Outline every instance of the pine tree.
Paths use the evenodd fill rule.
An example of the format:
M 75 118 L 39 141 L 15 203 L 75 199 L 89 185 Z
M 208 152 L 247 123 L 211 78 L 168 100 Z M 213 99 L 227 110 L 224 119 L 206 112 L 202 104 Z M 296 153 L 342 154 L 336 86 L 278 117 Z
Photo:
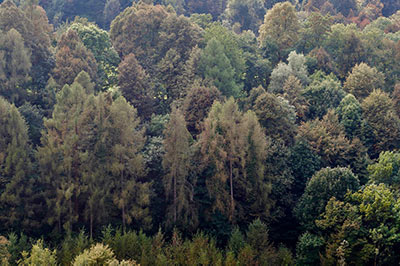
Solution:
M 164 180 L 164 187 L 166 195 L 170 205 L 167 211 L 167 225 L 186 225 L 196 223 L 196 217 L 192 207 L 193 203 L 194 185 L 189 181 L 190 159 L 190 142 L 191 136 L 186 127 L 186 123 L 183 114 L 179 109 L 173 108 L 169 121 L 164 131 L 165 139 L 164 141 L 165 153 L 163 160 L 163 166 L 166 173 Z

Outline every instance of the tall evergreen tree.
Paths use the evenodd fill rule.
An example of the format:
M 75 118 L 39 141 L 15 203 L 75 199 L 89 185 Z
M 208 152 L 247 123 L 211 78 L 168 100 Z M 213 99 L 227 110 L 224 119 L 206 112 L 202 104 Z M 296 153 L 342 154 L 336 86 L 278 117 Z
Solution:
M 203 78 L 211 80 L 216 87 L 221 91 L 222 95 L 229 97 L 231 96 L 235 97 L 239 97 L 241 94 L 241 86 L 235 82 L 235 70 L 232 66 L 227 56 L 225 55 L 223 46 L 216 38 L 212 38 L 207 44 L 204 50 L 201 58 L 199 64 L 199 70 Z

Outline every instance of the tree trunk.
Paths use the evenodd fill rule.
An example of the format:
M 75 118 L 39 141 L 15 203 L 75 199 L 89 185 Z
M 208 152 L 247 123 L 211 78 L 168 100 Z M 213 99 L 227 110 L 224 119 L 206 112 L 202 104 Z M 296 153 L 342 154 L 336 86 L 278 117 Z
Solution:
M 90 213 L 90 239 L 93 239 L 93 211 L 91 208 Z
M 177 184 L 176 175 L 174 177 L 174 225 L 176 224 L 177 216 L 177 193 L 176 188 Z
M 231 159 L 230 162 L 230 189 L 231 203 L 231 207 L 230 220 L 233 221 L 234 213 L 234 203 L 233 186 L 233 164 Z
M 122 216 L 123 228 L 123 232 L 126 233 L 126 229 L 125 214 L 125 203 L 123 203 L 122 208 Z

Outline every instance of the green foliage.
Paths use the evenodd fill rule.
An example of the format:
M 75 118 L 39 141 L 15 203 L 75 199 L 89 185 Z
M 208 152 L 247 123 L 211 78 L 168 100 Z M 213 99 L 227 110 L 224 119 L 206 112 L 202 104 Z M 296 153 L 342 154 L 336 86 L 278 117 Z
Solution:
M 243 80 L 246 69 L 244 56 L 242 48 L 240 46 L 239 39 L 237 35 L 221 25 L 217 23 L 215 23 L 206 28 L 204 35 L 204 38 L 207 44 L 213 39 L 215 39 L 221 44 L 223 52 L 228 59 L 230 64 L 234 70 L 234 80 L 240 87 Z
M 327 52 L 331 55 L 336 65 L 336 68 L 338 71 L 337 75 L 342 79 L 344 79 L 355 65 L 360 63 L 365 60 L 366 56 L 359 32 L 355 24 L 344 25 L 342 24 L 336 24 L 332 25 L 327 37 L 323 42 L 323 46 Z
M 352 94 L 347 94 L 342 100 L 336 110 L 340 122 L 343 126 L 346 133 L 346 137 L 353 140 L 353 137 L 361 137 L 362 117 L 362 110 L 361 106 L 359 102 Z
M 116 69 L 120 60 L 119 56 L 115 50 L 112 46 L 111 41 L 109 35 L 106 31 L 101 29 L 94 24 L 90 23 L 85 23 L 77 21 L 77 22 L 72 23 L 69 29 L 76 31 L 79 37 L 87 49 L 91 51 L 98 64 L 98 68 L 97 72 L 99 79 L 100 77 L 101 89 L 103 90 L 107 89 L 116 85 L 115 73 L 117 72 Z
M 108 247 L 103 245 L 104 244 L 97 244 L 93 246 L 88 250 L 86 250 L 75 258 L 73 264 L 74 266 L 93 265 L 99 265 L 103 266 L 112 264 L 110 263 L 114 258 L 114 254 L 112 250 Z
M 307 232 L 301 235 L 296 246 L 296 265 L 318 265 L 320 262 L 320 255 L 324 246 L 324 240 L 320 237 L 316 235 Z
M 331 197 L 335 197 L 340 200 L 343 200 L 348 191 L 356 191 L 359 187 L 359 180 L 348 168 L 324 168 L 313 175 L 313 177 L 308 182 L 304 193 L 300 199 L 295 209 L 296 215 L 305 228 L 311 230 L 315 229 L 314 221 L 324 212 L 327 203 Z
M 374 182 L 378 184 L 381 183 L 392 186 L 396 188 L 399 187 L 400 177 L 400 153 L 396 152 L 391 152 L 387 151 L 383 152 L 379 155 L 378 161 L 374 164 L 368 166 L 369 175 L 371 182 Z
M 32 247 L 31 251 L 28 253 L 24 251 L 22 254 L 22 259 L 18 261 L 18 265 L 28 266 L 39 265 L 46 265 L 53 266 L 57 265 L 56 256 L 56 250 L 52 251 L 47 248 L 44 248 L 42 240 L 38 240 Z
M 311 76 L 311 82 L 309 86 L 305 88 L 303 94 L 309 105 L 307 116 L 310 119 L 317 118 L 317 117 L 321 118 L 327 113 L 328 109 L 335 108 L 340 104 L 341 100 L 345 97 L 345 93 L 342 88 L 340 82 L 333 74 L 327 75 L 320 71 L 318 71 Z
M 15 103 L 21 102 L 26 96 L 27 92 L 23 88 L 30 79 L 29 75 L 32 64 L 31 61 L 31 52 L 25 47 L 24 40 L 20 33 L 16 29 L 12 29 L 1 34 L 0 41 L 0 95 L 12 102 Z
M 241 85 L 235 82 L 236 78 L 235 70 L 231 64 L 229 59 L 224 52 L 224 47 L 216 38 L 212 38 L 207 44 L 200 59 L 199 66 L 199 70 L 203 78 L 211 80 L 216 87 L 220 90 L 222 95 L 229 97 L 232 96 L 237 98 L 241 96 Z
M 400 14 L 396 0 L 311 0 L 283 2 L 279 0 L 100 0 L 0 0 L 0 236 L 0 263 L 7 265 L 71 265 L 75 262 L 84 265 L 146 265 L 386 265 L 398 265 L 400 260 L 399 182 L 400 112 Z M 98 234 L 108 224 L 101 239 Z
M 57 253 L 58 262 L 62 265 L 67 265 L 71 263 L 76 256 L 77 256 L 90 246 L 88 238 L 84 230 L 81 230 L 78 235 L 74 236 L 73 236 L 71 232 L 68 232 L 61 244 L 61 247 Z
M 325 260 L 329 263 L 334 263 L 339 260 L 354 261 L 355 263 L 366 264 L 374 263 L 379 264 L 391 264 L 399 259 L 395 251 L 398 247 L 400 242 L 398 226 L 392 226 L 398 223 L 399 203 L 397 196 L 384 184 L 377 185 L 372 184 L 352 194 L 347 195 L 343 202 L 333 198 L 328 202 L 325 212 L 322 216 L 322 219 L 316 221 L 318 227 L 326 232 L 330 231 L 329 238 L 327 234 L 326 241 L 327 242 L 324 261 Z
M 268 87 L 268 91 L 275 93 L 283 93 L 282 88 L 283 90 L 283 85 L 287 80 L 291 76 L 293 76 L 299 80 L 304 87 L 309 83 L 308 72 L 305 64 L 307 59 L 302 54 L 298 54 L 294 51 L 289 54 L 288 59 L 288 64 L 280 62 L 272 72 L 270 77 L 271 81 Z
M 231 25 L 239 24 L 240 29 L 241 31 L 246 30 L 251 30 L 255 33 L 257 33 L 260 26 L 262 24 L 265 13 L 264 3 L 260 0 L 247 0 L 243 1 L 235 0 L 228 0 L 227 3 L 227 7 L 225 13 L 227 19 Z
M 283 140 L 287 144 L 292 143 L 295 135 L 296 135 L 296 125 L 295 127 L 296 117 L 295 109 L 285 98 L 266 92 L 257 97 L 253 107 L 252 107 L 258 118 L 261 125 L 265 128 L 265 132 L 268 137 L 275 139 L 279 139 Z
M 362 63 L 358 65 L 355 65 L 351 72 L 347 78 L 344 84 L 344 88 L 350 93 L 354 95 L 357 99 L 361 100 L 367 97 L 373 90 L 378 89 L 382 89 L 384 85 L 385 78 L 383 73 L 379 72 L 374 68 L 369 67 L 366 63 Z
M 0 215 L 3 225 L 17 228 L 22 226 L 26 228 L 33 225 L 32 222 L 34 206 L 27 206 L 31 200 L 33 180 L 31 178 L 32 170 L 31 153 L 31 147 L 29 143 L 28 129 L 24 119 L 19 112 L 15 105 L 8 103 L 4 98 L 0 97 L 0 119 L 1 123 L 0 132 L 0 196 L 0 204 L 1 208 Z

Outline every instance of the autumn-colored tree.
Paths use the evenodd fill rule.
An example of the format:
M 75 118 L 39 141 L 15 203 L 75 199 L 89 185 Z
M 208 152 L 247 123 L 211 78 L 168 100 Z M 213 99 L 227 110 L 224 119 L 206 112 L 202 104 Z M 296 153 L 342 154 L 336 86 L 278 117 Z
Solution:
M 150 228 L 152 219 L 151 219 L 149 207 L 152 194 L 151 189 L 151 183 L 146 180 L 145 175 L 144 161 L 141 152 L 145 142 L 144 131 L 138 128 L 140 121 L 137 115 L 136 109 L 129 104 L 123 97 L 118 97 L 113 103 L 110 109 L 110 120 L 109 137 L 112 142 L 108 160 L 111 169 L 113 188 L 113 202 L 120 209 L 123 228 L 125 230 L 127 225 L 132 224 L 138 226 L 139 225 L 143 228 Z
M 400 142 L 399 136 L 400 132 L 400 120 L 395 112 L 392 100 L 387 93 L 380 90 L 374 90 L 362 103 L 363 116 L 366 121 L 363 131 L 364 137 L 367 137 L 367 133 L 372 133 L 374 141 L 369 148 L 370 156 L 376 158 L 380 152 L 396 149 Z
M 215 102 L 208 116 L 204 122 L 203 130 L 199 137 L 199 144 L 204 167 L 211 167 L 213 173 L 206 179 L 206 184 L 209 194 L 213 201 L 212 211 L 219 211 L 228 217 L 231 222 L 235 223 L 238 218 L 242 218 L 256 210 L 257 217 L 265 217 L 268 213 L 270 205 L 263 201 L 268 198 L 269 180 L 265 179 L 262 167 L 265 157 L 265 152 L 266 142 L 265 137 L 254 113 L 250 111 L 243 116 L 232 97 L 227 102 L 223 104 Z M 253 193 L 264 196 L 256 198 L 247 198 Z
M 257 33 L 260 26 L 261 25 L 266 11 L 262 0 L 248 0 L 244 1 L 234 0 L 228 0 L 227 7 L 225 11 L 226 16 L 229 22 L 233 25 L 237 22 L 240 26 L 241 31 L 247 30 L 251 30 L 256 33 Z
M 296 115 L 294 106 L 290 105 L 288 101 L 280 96 L 279 96 L 266 92 L 258 96 L 254 104 L 253 108 L 259 120 L 261 125 L 264 127 L 266 135 L 274 139 L 281 139 L 287 144 L 291 144 L 296 134 L 296 128 L 295 124 L 296 120 Z
M 299 22 L 296 13 L 295 8 L 290 2 L 276 3 L 274 7 L 267 12 L 264 19 L 264 24 L 261 25 L 259 31 L 259 40 L 262 46 L 266 43 L 267 39 L 271 40 L 276 43 L 280 51 L 281 56 L 283 51 L 294 46 L 298 40 L 299 36 L 299 29 L 300 31 Z
M 79 37 L 75 30 L 69 30 L 61 36 L 59 41 L 57 45 L 56 62 L 56 66 L 54 70 L 54 77 L 57 83 L 61 86 L 68 84 L 68 85 L 72 84 L 76 76 L 82 71 L 87 72 L 90 76 L 92 80 L 96 80 L 97 74 L 97 64 L 92 52 L 87 49 L 82 42 Z
M 205 87 L 200 85 L 198 86 L 195 84 L 192 89 L 190 89 L 185 99 L 184 104 L 184 112 L 185 118 L 189 132 L 194 136 L 199 134 L 201 131 L 201 126 L 203 121 L 207 116 L 215 100 L 221 100 L 221 93 L 217 88 L 213 87 Z
M 118 76 L 118 84 L 121 91 L 124 97 L 138 110 L 138 114 L 145 119 L 149 119 L 153 111 L 153 103 L 152 98 L 156 97 L 151 89 L 150 78 L 137 60 L 133 54 L 128 54 L 120 64 L 118 68 L 119 75 Z
M 350 165 L 355 172 L 359 173 L 362 168 L 367 166 L 365 165 L 366 155 L 366 150 L 358 138 L 355 138 L 351 141 L 346 137 L 343 125 L 339 123 L 338 117 L 331 109 L 321 120 L 317 119 L 313 121 L 309 121 L 303 124 L 299 128 L 299 132 L 297 138 L 300 140 L 306 140 L 314 152 L 321 157 L 323 167 L 329 166 L 332 167 L 340 166 L 345 167 Z
M 346 79 L 344 84 L 344 88 L 350 93 L 354 95 L 357 99 L 362 100 L 366 98 L 373 90 L 378 89 L 383 89 L 384 85 L 385 78 L 384 74 L 376 70 L 376 68 L 372 68 L 364 63 L 358 64 L 360 65 L 355 65 L 351 72 Z
M 4 1 L 0 6 L 0 31 L 9 32 L 12 28 L 19 32 L 24 42 L 25 47 L 30 55 L 31 63 L 36 67 L 31 68 L 29 74 L 32 78 L 31 83 L 31 90 L 32 90 L 29 101 L 34 102 L 40 102 L 41 94 L 41 89 L 44 88 L 50 73 L 54 65 L 54 60 L 52 55 L 50 42 L 51 38 L 52 27 L 49 23 L 45 12 L 42 8 L 38 6 L 36 2 L 31 2 L 27 4 L 22 4 L 20 8 L 15 5 L 13 1 Z
M 150 76 L 153 83 L 163 88 L 166 95 L 161 95 L 166 99 L 167 105 L 178 99 L 185 96 L 185 91 L 187 83 L 179 77 L 185 72 L 187 66 L 186 63 L 190 58 L 192 50 L 201 40 L 201 29 L 187 18 L 180 16 L 159 5 L 156 6 L 142 3 L 138 3 L 126 9 L 116 17 L 111 26 L 110 36 L 115 48 L 122 58 L 131 53 L 133 53 L 141 65 Z
M 187 129 L 185 119 L 182 113 L 179 109 L 173 108 L 169 121 L 164 131 L 165 139 L 164 141 L 165 153 L 163 160 L 163 164 L 166 174 L 164 178 L 164 186 L 166 195 L 169 202 L 169 206 L 167 209 L 167 220 L 166 222 L 168 226 L 173 226 L 181 225 L 185 226 L 192 225 L 196 225 L 196 214 L 193 209 L 194 184 L 189 180 L 190 160 L 191 153 L 190 142 L 191 135 Z
M 41 183 L 44 189 L 43 193 L 47 207 L 46 220 L 49 225 L 57 225 L 58 231 L 64 230 L 71 230 L 73 225 L 79 220 L 81 198 L 83 193 L 83 173 L 81 166 L 86 164 L 84 155 L 85 151 L 84 147 L 81 143 L 87 140 L 82 138 L 83 127 L 79 118 L 83 111 L 85 101 L 88 96 L 82 86 L 77 82 L 70 85 L 65 85 L 61 91 L 57 94 L 57 104 L 55 105 L 52 117 L 44 122 L 46 131 L 42 138 L 42 147 L 38 148 L 37 157 L 40 169 L 41 177 Z

